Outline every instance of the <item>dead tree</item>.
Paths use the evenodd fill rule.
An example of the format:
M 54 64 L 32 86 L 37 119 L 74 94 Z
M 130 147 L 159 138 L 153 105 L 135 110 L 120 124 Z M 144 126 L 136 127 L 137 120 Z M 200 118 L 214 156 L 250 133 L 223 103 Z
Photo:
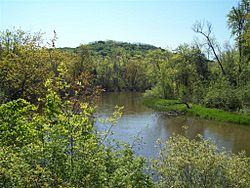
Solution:
M 206 29 L 204 29 L 205 25 L 203 21 L 203 23 L 199 22 L 196 22 L 193 26 L 193 31 L 200 34 L 205 37 L 206 41 L 206 43 L 208 46 L 212 51 L 217 61 L 217 62 L 219 65 L 223 75 L 227 75 L 226 74 L 221 61 L 219 58 L 218 54 L 216 52 L 215 45 L 212 38 L 211 33 L 212 35 L 212 26 L 208 21 L 206 24 Z

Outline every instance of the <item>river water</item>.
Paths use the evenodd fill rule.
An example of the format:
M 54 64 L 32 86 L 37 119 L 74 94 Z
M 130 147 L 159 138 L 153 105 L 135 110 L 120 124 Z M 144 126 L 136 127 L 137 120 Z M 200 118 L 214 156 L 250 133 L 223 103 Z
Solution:
M 165 141 L 174 134 L 181 134 L 191 139 L 195 139 L 199 133 L 201 135 L 206 139 L 210 139 L 221 149 L 223 148 L 228 151 L 235 153 L 237 153 L 243 150 L 246 152 L 247 156 L 250 156 L 250 126 L 245 126 L 208 120 L 195 117 L 186 116 L 174 117 L 168 117 L 156 112 L 153 110 L 146 107 L 142 102 L 142 93 L 134 93 L 104 93 L 98 102 L 97 115 L 98 118 L 106 118 L 111 115 L 116 105 L 120 106 L 124 106 L 122 118 L 118 122 L 116 126 L 111 129 L 114 134 L 110 135 L 110 139 L 116 139 L 124 141 L 134 145 L 134 149 L 137 154 L 147 157 L 155 157 L 159 151 L 156 147 L 156 140 L 159 139 Z M 97 130 L 101 132 L 108 129 L 109 125 L 98 120 L 96 123 Z

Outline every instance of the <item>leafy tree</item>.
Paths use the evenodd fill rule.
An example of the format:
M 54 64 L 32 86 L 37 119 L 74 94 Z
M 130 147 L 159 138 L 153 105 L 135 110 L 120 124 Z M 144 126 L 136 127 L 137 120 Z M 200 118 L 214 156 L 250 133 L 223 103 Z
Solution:
M 238 70 L 239 74 L 241 74 L 243 68 L 246 62 L 250 60 L 249 52 L 249 43 L 245 38 L 244 36 L 246 36 L 249 29 L 249 21 L 247 17 L 249 15 L 250 9 L 250 4 L 248 0 L 243 0 L 239 3 L 238 7 L 233 7 L 231 11 L 229 12 L 228 17 L 228 25 L 231 30 L 232 35 L 235 35 L 237 43 L 239 55 Z
M 241 99 L 240 101 L 240 96 L 237 92 L 236 88 L 230 84 L 230 82 L 225 79 L 223 79 L 219 81 L 214 82 L 216 83 L 211 82 L 211 84 L 205 97 L 204 98 L 204 102 L 206 107 L 213 108 L 220 108 L 226 110 L 237 110 L 241 108 L 242 106 Z
M 143 158 L 135 156 L 131 147 L 126 145 L 122 146 L 116 150 L 111 147 L 105 147 L 102 141 L 103 137 L 95 131 L 94 127 L 93 112 L 93 108 L 86 103 L 81 103 L 80 101 L 67 101 L 63 102 L 60 97 L 50 88 L 46 97 L 44 109 L 38 113 L 33 110 L 34 106 L 23 100 L 12 101 L 0 107 L 1 122 L 0 127 L 5 136 L 1 137 L 0 154 L 0 183 L 1 187 L 96 187 L 126 187 L 130 186 L 135 187 L 152 187 L 153 183 L 150 177 L 143 172 L 145 163 Z M 11 117 L 2 117 L 5 115 L 11 115 Z M 114 122 L 117 116 L 110 121 Z M 75 102 L 80 104 L 75 106 Z M 114 114 L 121 114 L 119 112 Z
M 48 60 L 48 51 L 45 49 L 40 47 L 41 41 L 41 37 L 39 33 L 34 35 L 29 34 L 24 32 L 20 30 L 12 31 L 6 30 L 6 32 L 2 32 L 0 38 L 0 46 L 2 52 L 0 55 L 0 71 L 1 97 L 0 102 L 3 102 L 11 100 L 20 98 L 24 98 L 33 101 L 38 97 L 43 96 L 45 91 L 44 84 L 45 80 L 51 77 L 51 73 L 49 69 Z
M 144 89 L 150 88 L 151 84 L 149 79 L 147 79 L 148 75 L 147 74 L 147 70 L 148 64 L 147 66 L 146 62 L 143 57 L 139 56 L 136 56 L 136 57 L 129 59 L 127 63 L 125 68 L 126 72 L 126 80 L 127 86 L 131 92 L 137 90 L 135 91 L 146 90 Z
M 176 92 L 176 97 L 181 99 L 185 101 L 190 100 L 193 98 L 197 98 L 198 101 L 202 96 L 198 95 L 196 95 L 198 91 L 197 92 L 195 88 L 197 84 L 204 84 L 205 87 L 205 85 L 210 73 L 208 69 L 208 62 L 209 62 L 206 58 L 201 52 L 199 48 L 194 47 L 186 45 L 181 45 L 175 50 L 176 52 L 172 61 L 174 61 L 174 65 L 176 70 L 175 78 Z M 201 85 L 199 89 L 199 90 L 203 90 Z M 200 91 L 199 93 L 203 92 L 204 91 Z
M 172 69 L 170 62 L 171 56 L 172 55 L 169 51 L 153 50 L 148 53 L 147 60 L 151 67 L 149 68 L 152 73 L 154 80 L 157 80 L 158 85 L 160 93 L 159 94 L 161 97 L 166 98 L 172 98 L 174 97 L 174 93 L 173 86 L 171 85 L 173 82 L 172 80 L 173 78 L 171 74 L 173 72 Z

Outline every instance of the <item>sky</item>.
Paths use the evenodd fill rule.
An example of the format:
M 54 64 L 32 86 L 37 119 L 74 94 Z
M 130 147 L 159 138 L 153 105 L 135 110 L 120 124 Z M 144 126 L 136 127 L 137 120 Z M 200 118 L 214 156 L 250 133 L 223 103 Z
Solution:
M 91 42 L 101 40 L 114 40 L 128 42 L 132 43 L 137 42 L 154 45 L 158 47 L 174 49 L 179 45 L 185 43 L 191 43 L 197 35 L 192 30 L 193 24 L 197 21 L 208 21 L 212 24 L 213 32 L 218 42 L 222 44 L 227 41 L 234 41 L 230 36 L 230 31 L 227 26 L 227 14 L 233 6 L 237 6 L 239 0 L 163 0 L 159 1 L 155 0 L 126 0 L 116 0 L 111 1 L 101 0 L 94 0 L 90 1 L 84 0 L 0 0 L 0 31 L 16 28 L 29 32 L 44 32 L 44 39 L 49 41 L 53 36 L 53 30 L 57 32 L 58 39 L 56 43 L 56 47 L 74 47 Z

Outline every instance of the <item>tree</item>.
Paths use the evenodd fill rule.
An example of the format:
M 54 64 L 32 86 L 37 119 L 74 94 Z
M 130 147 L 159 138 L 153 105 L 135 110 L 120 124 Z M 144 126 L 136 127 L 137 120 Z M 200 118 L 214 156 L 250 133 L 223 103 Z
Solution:
M 226 75 L 226 73 L 223 66 L 216 49 L 216 45 L 212 36 L 211 37 L 212 31 L 212 25 L 208 22 L 207 21 L 206 26 L 203 24 L 205 23 L 197 22 L 193 25 L 193 31 L 200 34 L 205 37 L 206 41 L 206 43 L 210 49 L 211 49 L 214 56 L 217 62 L 220 67 L 221 71 L 223 75 Z M 204 28 L 205 26 L 207 28 Z
M 202 53 L 200 49 L 194 46 L 190 46 L 186 44 L 178 46 L 178 48 L 174 51 L 176 52 L 173 56 L 172 61 L 174 61 L 173 66 L 174 64 L 175 70 L 176 70 L 174 75 L 175 79 L 176 91 L 176 97 L 179 98 L 183 101 L 189 101 L 194 98 L 193 102 L 198 101 L 200 101 L 204 92 L 205 85 L 208 80 L 210 72 L 209 73 L 208 66 L 208 61 L 204 54 Z
M 9 102 L 0 106 L 0 174 L 0 187 L 153 187 L 152 179 L 142 170 L 145 164 L 143 157 L 137 157 L 130 146 L 126 145 L 120 145 L 120 147 L 115 149 L 111 146 L 104 145 L 102 141 L 107 138 L 106 135 L 100 134 L 94 129 L 94 122 L 93 117 L 94 109 L 86 103 L 79 102 L 79 111 L 75 113 L 75 105 L 70 101 L 62 101 L 58 95 L 50 88 L 45 99 L 45 107 L 39 112 L 36 111 L 36 107 L 22 99 Z M 112 123 L 116 122 L 122 113 L 119 110 L 114 112 L 113 116 L 108 120 Z
M 144 90 L 150 88 L 150 83 L 148 78 L 147 77 L 147 71 L 146 66 L 147 68 L 146 62 L 143 58 L 143 57 L 139 55 L 129 59 L 125 66 L 126 74 L 126 82 L 127 86 L 130 91 L 139 91 Z
M 39 97 L 44 96 L 44 90 L 45 92 L 44 84 L 45 80 L 52 76 L 50 68 L 48 50 L 41 47 L 41 33 L 34 34 L 26 33 L 20 30 L 16 30 L 12 31 L 7 30 L 1 33 L 0 38 L 0 48 L 2 53 L 0 55 L 0 77 L 1 95 L 0 102 L 5 102 L 11 100 L 20 98 L 24 98 L 30 101 L 35 101 Z
M 249 53 L 249 49 L 250 47 L 249 43 L 244 37 L 248 31 L 249 29 L 249 21 L 247 17 L 249 15 L 250 11 L 250 4 L 248 0 L 242 0 L 241 3 L 239 3 L 237 7 L 232 7 L 232 9 L 227 16 L 228 18 L 228 25 L 231 30 L 232 35 L 235 35 L 236 37 L 237 44 L 239 53 L 239 58 L 238 69 L 239 75 L 242 71 L 242 66 L 244 66 L 244 65 L 247 60 L 248 62 L 250 57 L 248 53 Z
M 159 49 L 155 50 L 151 50 L 147 55 L 147 61 L 150 66 L 149 70 L 152 74 L 154 78 L 153 78 L 156 82 L 156 88 L 159 96 L 161 97 L 170 99 L 174 97 L 174 92 L 173 81 L 174 77 L 171 75 L 175 72 L 173 71 L 172 70 L 171 59 L 172 53 L 169 51 L 163 51 Z

